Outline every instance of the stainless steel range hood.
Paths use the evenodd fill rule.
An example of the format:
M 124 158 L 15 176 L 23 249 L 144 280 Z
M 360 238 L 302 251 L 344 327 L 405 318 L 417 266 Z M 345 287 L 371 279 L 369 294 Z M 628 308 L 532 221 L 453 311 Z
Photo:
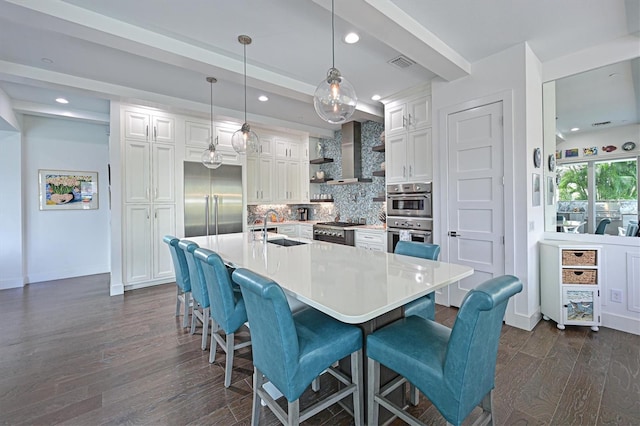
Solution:
M 361 154 L 362 150 L 361 133 L 361 123 L 354 121 L 343 124 L 341 129 L 342 143 L 341 141 L 342 162 L 342 177 L 339 179 L 328 181 L 327 184 L 334 185 L 339 185 L 359 183 L 371 183 L 372 179 L 362 177 L 362 161 Z

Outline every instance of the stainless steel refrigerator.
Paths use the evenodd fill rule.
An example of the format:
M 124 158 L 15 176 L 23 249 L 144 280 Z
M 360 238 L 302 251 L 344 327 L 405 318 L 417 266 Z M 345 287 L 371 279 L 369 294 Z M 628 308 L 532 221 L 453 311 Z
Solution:
M 200 163 L 190 162 L 184 162 L 184 213 L 185 237 L 242 232 L 242 177 L 241 166 L 223 165 L 216 169 L 209 169 Z

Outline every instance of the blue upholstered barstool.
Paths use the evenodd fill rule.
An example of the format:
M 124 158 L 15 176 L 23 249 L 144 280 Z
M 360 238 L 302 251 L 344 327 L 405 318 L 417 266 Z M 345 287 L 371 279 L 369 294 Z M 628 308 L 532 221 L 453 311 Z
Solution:
M 177 289 L 176 312 L 176 316 L 180 316 L 180 308 L 181 302 L 184 306 L 184 313 L 182 325 L 183 328 L 187 328 L 189 325 L 190 298 L 191 288 L 190 279 L 188 271 L 188 267 L 184 253 L 178 246 L 179 240 L 175 237 L 168 235 L 162 239 L 168 245 L 174 266 Z
M 397 254 L 433 260 L 437 260 L 440 252 L 440 246 L 435 244 L 427 244 L 418 242 L 406 241 L 399 241 L 396 245 L 393 253 Z M 404 306 L 405 316 L 417 315 L 430 320 L 435 320 L 435 293 L 433 292 L 414 301 L 408 303 Z
M 240 285 L 246 305 L 252 339 L 254 367 L 252 425 L 258 425 L 261 398 L 284 425 L 296 425 L 344 398 L 353 395 L 353 413 L 356 426 L 363 424 L 362 363 L 362 333 L 359 327 L 340 322 L 314 309 L 305 309 L 292 314 L 283 290 L 278 284 L 271 280 L 246 269 L 239 268 L 233 274 L 233 280 Z M 307 387 L 325 370 L 334 376 L 344 385 L 339 390 L 300 412 L 299 399 Z M 269 380 L 288 400 L 288 412 L 284 411 L 262 387 Z M 333 363 L 351 355 L 351 379 L 332 367 Z
M 450 424 L 460 425 L 476 406 L 481 405 L 484 419 L 492 423 L 492 396 L 499 339 L 504 315 L 509 298 L 522 290 L 522 284 L 515 276 L 503 276 L 487 281 L 469 292 L 463 301 L 452 329 L 432 321 L 416 316 L 405 317 L 367 336 L 368 378 L 368 419 L 370 425 L 377 425 L 380 404 L 409 424 L 422 425 L 419 421 L 384 397 L 407 380 L 417 386 L 428 398 Z M 400 376 L 380 390 L 380 364 L 397 372 Z
M 194 242 L 187 240 L 180 240 L 178 247 L 184 252 L 188 267 L 192 293 L 192 297 L 194 301 L 192 311 L 191 334 L 195 333 L 197 319 L 203 324 L 201 349 L 204 350 L 207 348 L 208 334 L 208 327 L 210 319 L 210 303 L 207 289 L 204 280 L 201 268 L 199 262 L 197 262 L 193 253 L 199 246 Z
M 195 258 L 200 264 L 203 274 L 204 281 L 208 291 L 210 303 L 210 313 L 213 324 L 211 334 L 211 341 L 209 363 L 215 362 L 216 344 L 219 344 L 226 354 L 225 379 L 225 387 L 230 387 L 233 365 L 234 351 L 251 345 L 251 341 L 246 341 L 235 345 L 234 333 L 248 320 L 244 301 L 240 292 L 234 290 L 229 270 L 217 253 L 200 247 L 194 251 Z M 222 329 L 225 334 L 224 338 L 218 333 L 218 329 Z
M 396 245 L 393 253 L 397 254 L 433 260 L 437 260 L 440 252 L 440 246 L 435 244 L 424 243 L 409 241 L 399 241 Z M 409 316 L 416 315 L 428 320 L 435 320 L 435 292 L 431 292 L 425 296 L 408 303 L 404 305 L 404 315 Z M 410 384 L 410 403 L 416 406 L 419 402 L 419 390 L 412 384 Z

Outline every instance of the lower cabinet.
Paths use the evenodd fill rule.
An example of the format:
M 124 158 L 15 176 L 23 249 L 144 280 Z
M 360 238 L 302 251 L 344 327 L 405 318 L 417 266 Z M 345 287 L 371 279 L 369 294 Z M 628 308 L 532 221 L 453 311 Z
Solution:
M 168 249 L 161 239 L 167 234 L 175 235 L 175 205 L 130 204 L 125 207 L 126 214 L 125 219 L 125 269 L 126 285 L 157 280 L 172 279 L 174 275 L 171 257 Z
M 386 252 L 386 230 L 377 230 L 355 229 L 355 243 L 356 247 L 370 250 Z
M 306 239 L 313 240 L 313 225 L 311 224 L 300 224 L 299 227 L 299 236 Z
M 282 234 L 287 236 L 288 237 L 298 237 L 298 225 L 292 224 L 294 225 L 279 225 L 277 226 L 277 230 L 278 234 Z
M 601 246 L 580 244 L 575 242 L 541 241 L 540 246 L 541 312 L 545 320 L 555 320 L 559 329 L 564 329 L 566 325 L 575 325 L 590 326 L 593 331 L 597 331 L 601 323 L 600 306 L 600 293 L 602 285 L 601 258 Z

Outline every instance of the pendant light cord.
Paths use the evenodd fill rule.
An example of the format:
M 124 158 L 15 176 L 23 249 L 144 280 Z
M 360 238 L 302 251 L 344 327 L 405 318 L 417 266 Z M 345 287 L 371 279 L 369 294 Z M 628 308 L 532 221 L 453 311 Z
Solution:
M 246 67 L 246 44 L 243 44 L 244 60 L 244 122 L 247 123 L 247 87 L 246 78 L 247 74 Z
M 214 138 L 213 133 L 214 135 L 213 116 L 213 81 L 211 81 L 210 84 L 210 113 L 211 133 L 211 141 L 210 143 L 213 147 L 214 143 Z
M 335 68 L 335 37 L 334 18 L 334 0 L 332 0 L 332 68 Z

